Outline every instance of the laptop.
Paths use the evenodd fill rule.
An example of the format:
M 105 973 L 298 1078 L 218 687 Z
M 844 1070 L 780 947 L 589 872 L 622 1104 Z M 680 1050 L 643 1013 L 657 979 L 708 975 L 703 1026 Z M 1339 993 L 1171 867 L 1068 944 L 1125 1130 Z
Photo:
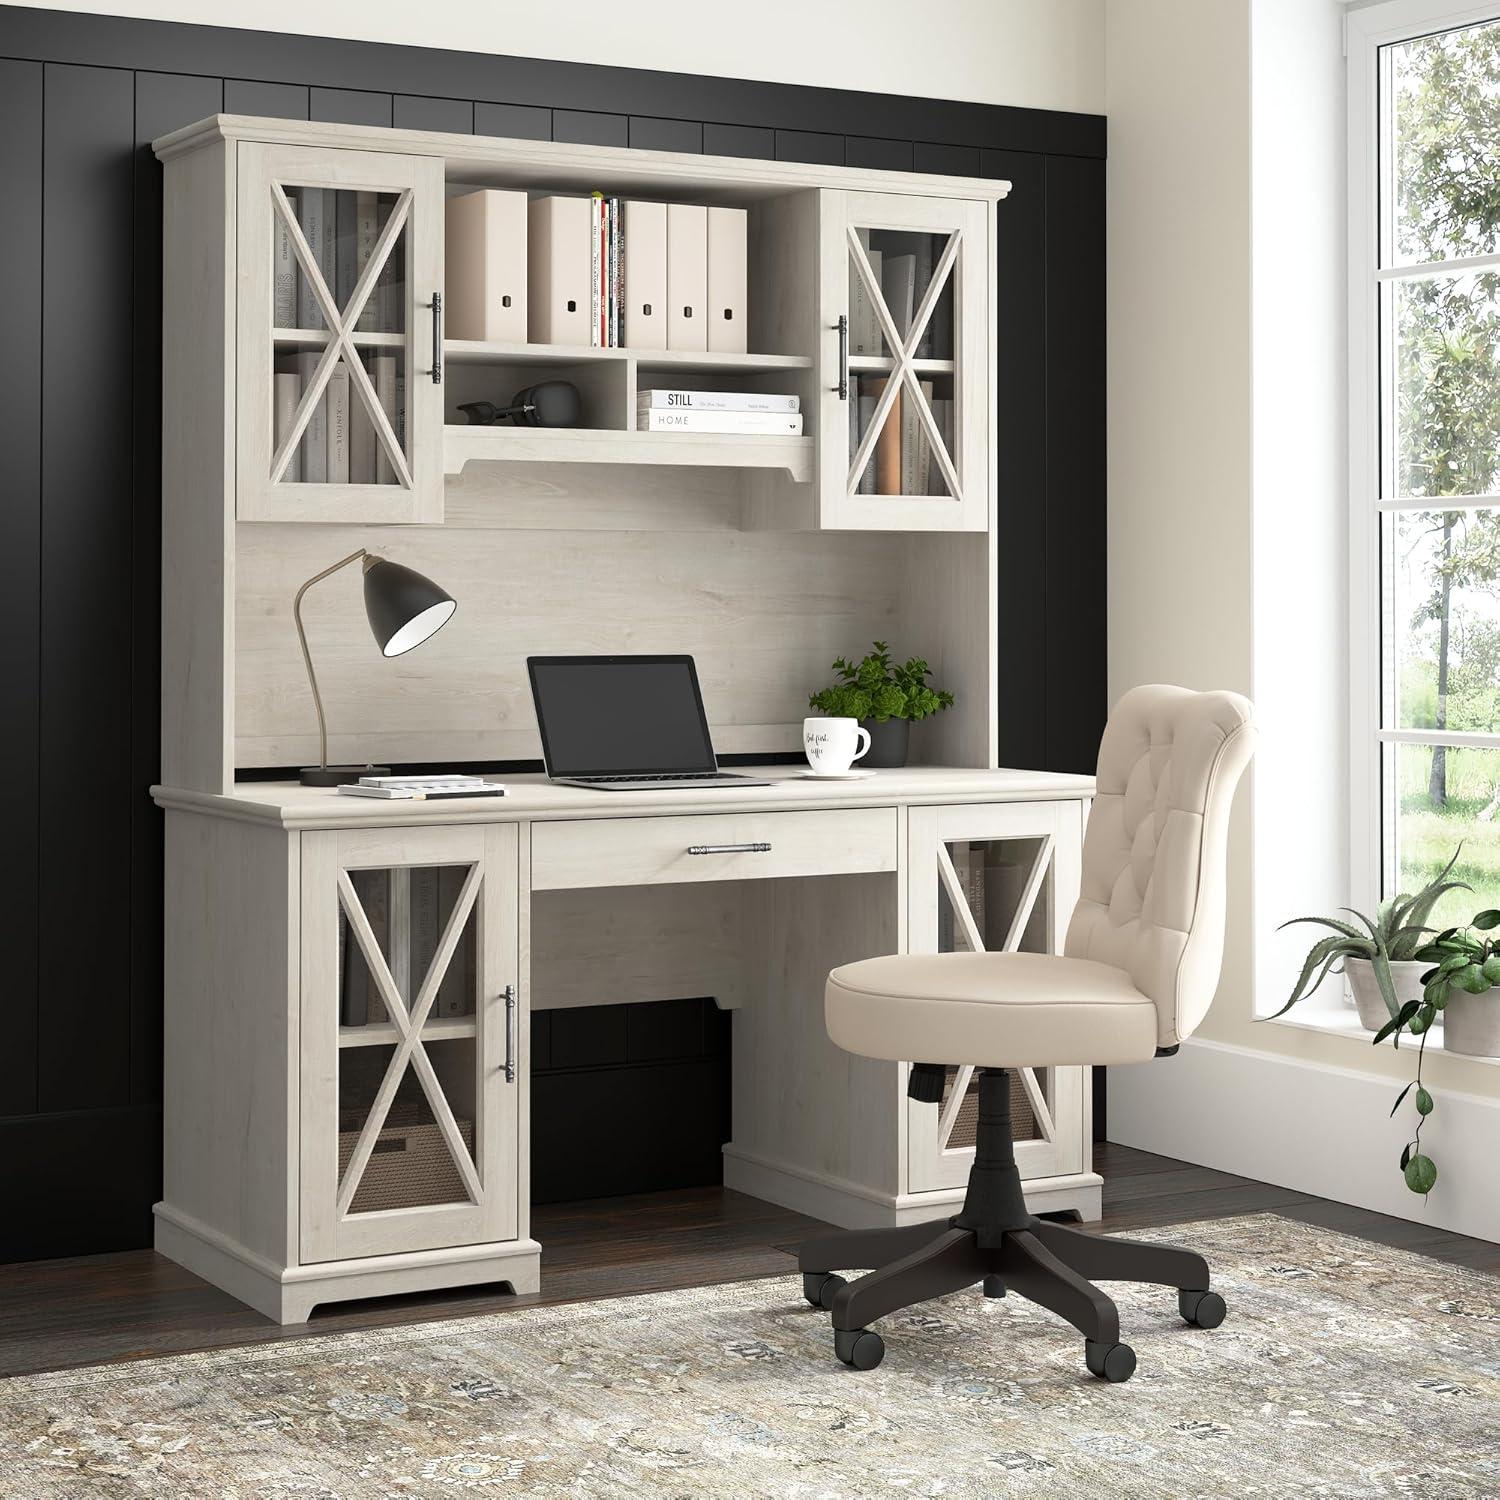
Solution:
M 768 786 L 770 782 L 719 770 L 692 656 L 625 655 L 609 656 L 529 657 L 527 664 L 548 779 L 552 782 L 615 791 Z

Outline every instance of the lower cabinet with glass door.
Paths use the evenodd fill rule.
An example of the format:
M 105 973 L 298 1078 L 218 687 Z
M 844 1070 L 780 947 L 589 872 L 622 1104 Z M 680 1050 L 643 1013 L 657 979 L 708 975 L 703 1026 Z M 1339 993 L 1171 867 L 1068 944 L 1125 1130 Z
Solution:
M 1083 804 L 1077 801 L 912 808 L 909 814 L 909 947 L 912 952 L 985 951 L 1060 952 L 1079 889 Z M 1099 1218 L 1101 1178 L 1091 1171 L 1088 1070 L 1076 1066 L 1017 1070 L 1012 1091 L 1015 1152 L 1032 1212 L 1078 1211 L 1085 1220 Z M 906 1178 L 910 1195 L 935 1194 L 933 1216 L 942 1216 L 939 1204 L 965 1185 L 973 1162 L 978 1099 L 976 1070 L 964 1059 L 951 1059 L 943 1098 L 939 1106 L 908 1101 Z
M 301 1043 L 298 1243 L 302 1268 L 337 1267 L 336 1281 L 352 1278 L 358 1289 L 333 1295 L 368 1296 L 420 1286 L 507 1279 L 517 1290 L 536 1289 L 537 1251 L 525 1238 L 526 1205 L 521 1190 L 524 1107 L 523 1004 L 518 938 L 518 831 L 513 824 L 311 832 L 301 835 Z

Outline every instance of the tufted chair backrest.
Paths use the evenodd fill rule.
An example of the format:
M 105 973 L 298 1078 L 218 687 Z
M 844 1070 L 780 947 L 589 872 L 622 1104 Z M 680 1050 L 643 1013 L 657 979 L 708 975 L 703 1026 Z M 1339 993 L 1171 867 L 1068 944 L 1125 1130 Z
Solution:
M 1084 842 L 1081 896 L 1070 921 L 1064 952 L 1069 956 L 1104 962 L 1126 970 L 1137 988 L 1156 1003 L 1159 1046 L 1174 1046 L 1196 1029 L 1210 1006 L 1220 975 L 1225 924 L 1228 822 L 1236 785 L 1252 754 L 1256 733 L 1251 702 L 1229 691 L 1195 692 L 1166 684 L 1137 687 L 1124 695 L 1109 718 L 1100 747 L 1096 792 Z

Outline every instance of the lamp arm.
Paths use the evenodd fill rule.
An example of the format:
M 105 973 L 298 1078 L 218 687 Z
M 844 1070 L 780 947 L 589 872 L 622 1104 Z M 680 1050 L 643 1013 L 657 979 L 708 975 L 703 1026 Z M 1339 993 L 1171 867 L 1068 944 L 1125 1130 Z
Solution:
M 301 585 L 294 598 L 293 615 L 317 714 L 320 743 L 320 767 L 326 769 L 328 763 L 326 725 L 321 697 L 301 615 L 301 602 L 308 589 L 351 563 L 369 556 L 366 549 L 361 548 L 314 575 Z

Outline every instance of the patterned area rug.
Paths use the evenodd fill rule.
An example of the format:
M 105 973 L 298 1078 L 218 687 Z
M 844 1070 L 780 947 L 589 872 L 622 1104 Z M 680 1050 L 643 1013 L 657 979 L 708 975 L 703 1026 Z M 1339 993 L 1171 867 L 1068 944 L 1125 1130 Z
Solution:
M 1500 1280 L 1266 1215 L 1179 1226 L 1162 1236 L 1204 1252 L 1230 1308 L 1225 1325 L 1207 1333 L 1180 1323 L 1171 1291 L 1117 1286 L 1125 1335 L 1140 1357 L 1135 1378 L 1115 1387 L 1086 1376 L 1080 1338 L 1053 1316 L 1016 1297 L 989 1302 L 975 1289 L 883 1321 L 888 1356 L 875 1372 L 854 1373 L 834 1362 L 826 1317 L 807 1308 L 792 1277 L 59 1372 L 0 1383 L 0 1494 L 10 1500 L 113 1497 L 351 1500 L 520 1494 L 541 1497 L 790 1497 L 817 1500 L 870 1496 L 1241 1497 L 1452 1500 L 1500 1494 Z

